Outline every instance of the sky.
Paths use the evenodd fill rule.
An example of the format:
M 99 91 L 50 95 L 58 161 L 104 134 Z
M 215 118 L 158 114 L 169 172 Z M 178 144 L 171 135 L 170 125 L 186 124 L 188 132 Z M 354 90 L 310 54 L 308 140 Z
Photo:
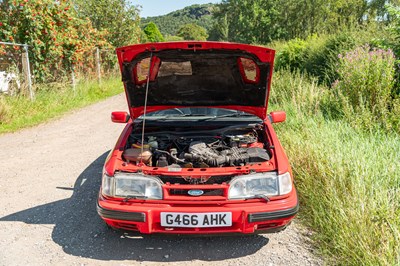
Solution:
M 135 0 L 131 2 L 135 5 L 139 5 L 142 6 L 140 14 L 141 17 L 164 15 L 176 10 L 181 9 L 185 7 L 193 4 L 197 4 L 216 3 L 221 2 L 221 0 Z

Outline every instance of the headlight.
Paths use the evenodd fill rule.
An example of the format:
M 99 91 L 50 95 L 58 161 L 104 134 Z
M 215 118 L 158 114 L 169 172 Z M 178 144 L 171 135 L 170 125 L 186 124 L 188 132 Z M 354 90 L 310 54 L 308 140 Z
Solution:
M 102 193 L 105 195 L 115 197 L 134 197 L 150 199 L 162 199 L 162 182 L 157 178 L 151 176 L 147 176 L 138 174 L 128 173 L 118 173 L 111 177 L 105 174 L 103 176 L 102 189 Z
M 292 180 L 289 172 L 286 173 L 278 176 L 279 184 L 279 193 L 280 195 L 284 195 L 290 193 L 292 190 Z
M 233 199 L 252 198 L 259 195 L 268 196 L 273 196 L 284 195 L 290 193 L 292 189 L 292 182 L 290 174 L 288 172 L 282 175 L 278 175 L 272 172 L 267 172 L 263 173 L 250 174 L 246 176 L 239 176 L 235 178 L 230 182 L 229 195 L 229 199 Z
M 102 194 L 106 195 L 107 196 L 114 196 L 114 194 L 115 180 L 113 176 L 109 176 L 105 173 L 103 173 L 102 184 Z

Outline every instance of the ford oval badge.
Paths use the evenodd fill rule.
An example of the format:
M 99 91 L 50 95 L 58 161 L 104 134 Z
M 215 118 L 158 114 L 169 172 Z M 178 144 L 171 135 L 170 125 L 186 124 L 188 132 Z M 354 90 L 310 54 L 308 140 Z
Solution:
M 194 196 L 200 196 L 204 194 L 204 191 L 202 190 L 189 190 L 188 193 L 189 195 Z

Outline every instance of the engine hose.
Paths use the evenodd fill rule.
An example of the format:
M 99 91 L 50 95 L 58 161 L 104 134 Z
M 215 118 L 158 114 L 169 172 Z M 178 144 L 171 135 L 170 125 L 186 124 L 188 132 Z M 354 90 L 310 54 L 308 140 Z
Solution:
M 155 151 L 165 154 L 172 158 L 175 162 L 185 163 L 185 160 L 180 159 L 174 156 L 168 152 L 166 151 L 156 149 Z

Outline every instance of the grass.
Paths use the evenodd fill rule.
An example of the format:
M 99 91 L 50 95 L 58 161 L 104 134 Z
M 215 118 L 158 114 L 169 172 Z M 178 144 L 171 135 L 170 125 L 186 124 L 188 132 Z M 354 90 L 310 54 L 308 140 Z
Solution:
M 124 89 L 119 78 L 103 79 L 101 84 L 98 84 L 97 81 L 84 81 L 78 84 L 75 91 L 69 86 L 55 89 L 48 87 L 43 87 L 36 93 L 35 100 L 31 102 L 28 98 L 22 97 L 10 97 L 4 96 L 0 97 L 0 133 L 13 132 L 22 128 L 33 126 L 59 116 L 71 110 L 94 103 L 111 96 L 121 93 Z
M 400 262 L 400 135 L 381 131 L 367 132 L 355 129 L 343 120 L 332 120 L 323 115 L 317 104 L 326 88 L 320 87 L 314 82 L 301 75 L 289 75 L 284 72 L 278 72 L 274 79 L 270 110 L 284 109 L 288 116 L 287 122 L 275 126 L 278 135 L 287 153 L 293 169 L 301 201 L 301 210 L 299 218 L 316 232 L 313 237 L 320 251 L 332 264 L 347 265 L 394 265 Z

